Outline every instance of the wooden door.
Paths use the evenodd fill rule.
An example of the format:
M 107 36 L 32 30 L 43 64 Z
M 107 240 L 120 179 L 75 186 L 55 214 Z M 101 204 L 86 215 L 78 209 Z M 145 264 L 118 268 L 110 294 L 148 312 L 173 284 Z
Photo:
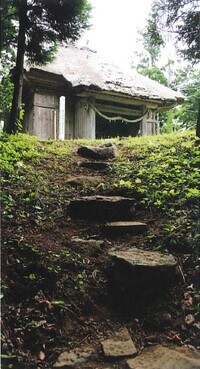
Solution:
M 56 110 L 51 108 L 39 107 L 35 107 L 35 125 L 34 130 L 36 135 L 41 139 L 55 139 L 55 134 L 54 132 L 56 128 L 55 125 L 57 122 L 55 123 L 55 115 Z
M 53 94 L 49 94 L 44 92 L 39 92 L 41 93 L 35 93 L 34 98 L 34 102 L 35 106 L 34 111 L 34 134 L 40 138 L 41 139 L 56 139 L 57 137 L 58 123 L 58 98 L 57 96 Z

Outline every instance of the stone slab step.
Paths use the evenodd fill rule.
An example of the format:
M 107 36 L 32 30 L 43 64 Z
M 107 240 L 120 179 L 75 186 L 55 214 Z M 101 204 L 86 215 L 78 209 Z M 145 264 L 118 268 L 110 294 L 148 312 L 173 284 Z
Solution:
M 99 184 L 103 182 L 103 181 L 102 177 L 98 176 L 92 177 L 94 176 L 75 176 L 77 177 L 72 177 L 68 178 L 67 182 L 66 183 L 72 186 L 79 186 L 84 187 L 82 186 L 95 187 L 99 185 Z
M 119 196 L 90 196 L 86 197 L 82 197 L 77 199 L 71 200 L 71 201 L 68 207 L 68 211 L 69 215 L 73 218 L 82 219 L 99 220 L 104 221 L 121 220 L 130 219 L 134 212 L 134 206 L 135 200 L 133 199 L 123 197 Z
M 134 356 L 137 354 L 137 350 L 134 344 L 126 327 L 125 327 L 120 330 L 112 337 L 101 342 L 102 348 L 105 356 L 109 358 L 117 358 L 127 356 Z
M 107 143 L 109 144 L 105 144 L 98 146 L 83 146 L 78 149 L 77 154 L 80 156 L 91 159 L 98 160 L 104 160 L 114 158 L 118 156 L 118 152 L 117 147 L 113 144 Z
M 110 283 L 111 292 L 115 300 L 115 304 L 124 305 L 124 308 L 132 305 L 136 307 L 136 300 L 138 305 L 146 306 L 146 301 L 152 301 L 152 304 L 156 298 L 165 293 L 175 279 L 176 275 L 176 260 L 172 255 L 151 251 L 147 251 L 135 248 L 131 248 L 127 250 L 116 251 L 110 250 L 108 254 L 109 267 Z
M 105 229 L 105 230 L 107 234 L 116 235 L 120 235 L 129 233 L 130 234 L 139 234 L 143 233 L 147 231 L 147 224 L 145 223 L 133 221 L 120 221 L 116 222 L 111 222 L 106 224 Z
M 91 162 L 87 161 L 89 162 L 84 162 L 80 163 L 80 167 L 93 170 L 94 171 L 105 171 L 109 169 L 110 167 L 111 166 L 107 163 L 105 162 Z
M 148 251 L 135 248 L 132 248 L 127 250 L 121 251 L 110 251 L 109 254 L 112 258 L 120 263 L 125 263 L 132 268 L 138 267 L 137 268 L 137 269 L 142 268 L 155 268 L 161 270 L 159 271 L 165 270 L 168 268 L 174 268 L 177 264 L 175 259 L 172 255 L 154 251 Z
M 194 349 L 190 349 L 186 347 L 177 348 L 177 349 L 165 347 L 159 345 L 159 346 L 144 349 L 140 356 L 133 358 L 127 360 L 127 365 L 129 369 L 189 369 L 200 369 L 200 353 Z

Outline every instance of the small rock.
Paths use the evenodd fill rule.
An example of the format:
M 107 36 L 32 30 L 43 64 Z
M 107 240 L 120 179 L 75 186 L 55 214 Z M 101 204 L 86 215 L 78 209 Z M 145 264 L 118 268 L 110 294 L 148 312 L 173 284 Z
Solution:
M 198 323 L 194 323 L 192 326 L 193 330 L 197 332 L 200 332 L 200 322 L 196 322 Z
M 186 347 L 182 347 L 178 349 L 173 349 L 165 347 L 159 345 L 154 347 L 144 349 L 140 356 L 138 356 L 135 358 L 127 360 L 127 365 L 129 369 L 189 369 L 200 369 L 200 353 L 195 350 L 191 350 Z
M 77 177 L 72 177 L 68 179 L 66 183 L 72 186 L 87 186 L 94 187 L 96 186 L 103 181 L 102 177 L 97 176 L 93 177 L 87 176 L 79 176 Z
M 146 336 L 145 339 L 148 344 L 153 344 L 151 343 L 155 344 L 157 341 L 157 336 L 155 335 L 148 335 L 150 336 Z
M 195 319 L 192 314 L 188 314 L 185 318 L 185 323 L 188 325 L 190 325 L 194 323 Z
M 166 313 L 162 315 L 162 320 L 163 324 L 170 324 L 172 320 L 172 317 L 170 313 Z
M 83 351 L 79 349 L 78 349 L 75 351 L 68 351 L 61 353 L 53 367 L 56 368 L 60 368 L 64 369 L 67 368 L 71 368 L 79 365 L 80 364 L 84 363 L 91 357 L 94 352 L 93 349 L 89 348 L 88 348 Z
M 133 234 L 139 234 L 143 233 L 147 231 L 147 223 L 128 221 L 119 221 L 117 222 L 111 222 L 106 224 L 106 228 L 105 228 L 107 233 L 118 235 L 121 234 L 128 234 L 126 233 Z
M 103 240 L 87 239 L 82 239 L 78 237 L 72 237 L 71 240 L 72 243 L 79 245 L 87 245 L 93 247 L 99 247 L 104 245 L 104 241 Z
M 108 339 L 102 342 L 102 346 L 104 354 L 107 357 L 121 357 L 125 356 L 136 355 L 137 351 L 135 346 L 131 338 L 127 329 L 128 328 L 122 328 L 119 332 L 115 334 L 115 336 Z

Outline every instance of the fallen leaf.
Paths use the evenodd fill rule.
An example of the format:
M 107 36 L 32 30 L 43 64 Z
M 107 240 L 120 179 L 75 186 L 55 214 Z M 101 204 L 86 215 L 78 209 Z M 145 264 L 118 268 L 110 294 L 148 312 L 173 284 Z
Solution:
M 45 358 L 45 353 L 42 351 L 40 351 L 38 356 L 39 360 L 43 361 Z

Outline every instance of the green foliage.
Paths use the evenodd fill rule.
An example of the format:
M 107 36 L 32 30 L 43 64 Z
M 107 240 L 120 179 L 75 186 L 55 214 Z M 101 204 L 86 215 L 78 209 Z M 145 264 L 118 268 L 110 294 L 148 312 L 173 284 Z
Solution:
M 123 160 L 115 164 L 116 179 L 112 185 L 116 188 L 122 188 L 131 196 L 135 196 L 144 207 L 148 207 L 152 211 L 158 211 L 166 215 L 173 225 L 173 229 L 169 228 L 166 232 L 170 234 L 172 238 L 179 238 L 186 234 L 194 239 L 196 236 L 195 229 L 195 225 L 198 215 L 198 198 L 200 194 L 199 187 L 199 169 L 198 165 L 200 152 L 198 147 L 195 143 L 195 138 L 193 133 L 186 132 L 181 134 L 179 133 L 148 138 L 130 138 L 128 141 L 129 150 L 137 157 L 138 163 L 136 168 L 134 160 L 127 163 Z
M 181 91 L 185 95 L 186 99 L 185 103 L 181 107 L 175 108 L 173 110 L 159 114 L 159 119 L 162 133 L 170 133 L 174 131 L 188 129 L 194 129 L 197 123 L 199 111 L 200 91 L 200 76 L 198 68 L 194 69 L 192 65 L 186 65 L 182 68 L 176 68 L 173 60 L 168 60 L 167 64 L 160 68 L 156 65 L 161 52 L 161 48 L 164 44 L 163 37 L 164 34 L 162 28 L 159 28 L 160 21 L 159 14 L 166 11 L 169 1 L 154 1 L 152 8 L 152 11 L 147 22 L 146 30 L 141 32 L 141 42 L 143 46 L 144 52 L 136 55 L 140 58 L 136 68 L 138 72 L 164 85 L 169 86 L 175 90 Z M 175 23 L 177 20 L 177 12 L 180 10 L 180 16 L 182 16 L 182 9 L 179 10 L 180 2 L 176 2 L 172 1 L 173 4 L 176 3 L 175 9 L 170 2 L 169 10 L 173 13 Z M 190 14 L 190 4 L 185 15 Z M 169 26 L 170 22 L 170 19 L 166 20 L 166 16 L 164 18 Z M 180 1 L 184 7 L 185 4 L 185 0 Z M 189 1 L 189 4 L 193 3 L 195 1 Z M 186 19 L 182 19 L 181 22 L 186 21 Z
M 199 105 L 200 97 L 200 73 L 198 69 L 191 66 L 191 65 L 187 65 L 183 68 L 174 69 L 173 78 L 171 82 L 171 87 L 176 90 L 180 90 L 185 96 L 185 101 L 182 105 L 167 112 L 159 114 L 159 119 L 161 123 L 161 133 L 170 133 L 174 131 L 182 130 L 191 130 L 195 129 L 197 121 Z
M 17 20 L 16 1 L 10 0 L 2 0 L 1 3 L 1 19 L 2 23 L 1 32 L 1 48 L 2 54 L 1 52 L 2 62 L 4 63 L 11 64 L 12 66 L 14 59 L 15 61 L 15 52 L 14 50 L 17 44 L 17 28 L 16 24 Z
M 36 137 L 27 135 L 16 135 L 16 137 L 12 135 L 8 136 L 7 134 L 1 134 L 0 139 L 1 162 L 0 166 L 1 172 L 4 178 L 19 178 L 21 168 L 26 166 L 29 160 L 33 162 L 39 158 L 41 145 Z
M 154 80 L 166 86 L 168 85 L 168 81 L 167 78 L 164 73 L 162 69 L 157 67 L 158 66 L 152 66 L 154 67 L 150 68 L 146 65 L 146 62 L 144 58 L 143 60 L 141 60 L 137 66 L 137 71 L 141 74 L 146 76 L 153 80 Z
M 200 43 L 199 34 L 200 30 L 199 15 L 199 0 L 154 0 L 153 5 L 153 9 L 157 16 L 156 20 L 157 24 L 156 28 L 150 30 L 152 33 L 152 37 L 156 36 L 158 28 L 164 32 L 169 31 L 170 33 L 173 32 L 174 37 L 177 42 L 177 47 L 181 53 L 185 56 L 186 59 L 194 62 L 198 62 L 200 55 Z
M 178 121 L 182 123 L 181 126 L 186 129 L 194 129 L 196 125 L 198 114 L 199 105 L 200 97 L 200 72 L 198 68 L 195 68 L 187 64 L 187 67 L 183 69 L 179 68 L 176 72 L 175 77 L 172 85 L 176 88 L 178 87 L 182 91 L 186 98 L 185 102 L 180 108 L 177 115 Z
M 13 93 L 13 84 L 11 80 L 11 77 L 9 73 L 8 67 L 3 63 L 1 64 L 0 75 L 0 99 L 1 103 L 0 112 L 0 120 L 3 120 L 5 124 L 7 123 L 11 106 Z
M 149 54 L 150 62 L 151 67 L 155 66 L 160 54 L 161 45 L 162 47 L 164 45 L 164 41 L 162 36 L 160 32 L 158 31 L 157 26 L 157 14 L 154 12 L 152 12 L 149 17 L 147 21 L 147 23 L 146 30 L 141 32 L 141 34 L 143 38 L 143 42 L 144 48 L 148 53 Z
M 144 52 L 140 53 L 136 52 L 136 54 L 139 58 L 139 62 L 136 67 L 137 71 L 142 74 L 167 86 L 167 79 L 162 69 L 156 65 L 160 56 L 161 51 L 161 47 L 164 46 L 164 41 L 162 36 L 160 32 L 159 33 L 156 27 L 157 23 L 157 16 L 155 12 L 152 12 L 149 16 L 147 23 L 146 29 L 140 31 L 140 38 L 139 42 L 140 42 Z
M 110 182 L 102 185 L 95 189 L 91 188 L 82 188 L 84 193 L 91 194 L 95 191 L 102 194 L 107 191 L 123 191 L 126 195 L 136 197 L 142 206 L 148 208 L 152 211 L 158 211 L 166 215 L 173 224 L 173 231 L 170 224 L 164 231 L 179 238 L 184 232 L 195 235 L 194 226 L 198 211 L 197 201 L 199 194 L 199 189 L 198 185 L 199 177 L 198 161 L 199 149 L 195 142 L 195 138 L 193 132 L 180 133 L 157 136 L 134 138 L 129 138 L 122 143 L 126 149 L 126 157 L 121 153 L 112 166 Z M 4 206 L 3 210 L 5 219 L 14 221 L 15 217 L 19 216 L 25 220 L 27 216 L 34 217 L 34 222 L 40 224 L 44 218 L 51 218 L 54 211 L 62 213 L 63 197 L 62 188 L 49 186 L 52 176 L 46 174 L 48 167 L 35 173 L 33 165 L 35 163 L 40 166 L 43 161 L 49 160 L 52 168 L 52 156 L 54 160 L 54 175 L 58 175 L 64 171 L 63 165 L 67 157 L 69 161 L 75 147 L 81 144 L 80 140 L 76 142 L 68 141 L 59 142 L 49 141 L 40 141 L 34 137 L 20 134 L 15 136 L 2 135 L 1 143 L 2 155 L 1 169 L 3 186 L 10 182 L 15 182 L 16 191 L 12 192 L 6 191 L 3 187 L 2 196 Z M 49 208 L 50 203 L 54 204 L 55 195 L 57 200 L 57 208 Z M 75 284 L 79 285 L 81 278 L 77 277 Z M 63 260 L 71 257 L 68 251 Z M 95 141 L 91 142 L 82 141 L 88 144 L 95 144 Z M 127 155 L 130 159 L 127 162 Z M 60 203 L 60 211 L 58 208 Z
M 20 11 L 21 7 L 24 9 L 24 19 L 26 31 L 26 56 L 31 61 L 44 64 L 50 61 L 55 53 L 57 42 L 72 40 L 74 41 L 79 38 L 83 30 L 88 28 L 89 13 L 91 8 L 87 1 L 88 0 L 74 0 L 73 2 L 65 1 L 48 1 L 42 0 L 38 1 L 34 1 L 30 3 L 25 0 L 18 2 L 14 0 L 4 0 L 2 4 L 2 19 L 3 25 L 2 50 L 6 50 L 7 53 L 17 47 L 17 40 L 19 29 L 19 19 L 21 15 Z

